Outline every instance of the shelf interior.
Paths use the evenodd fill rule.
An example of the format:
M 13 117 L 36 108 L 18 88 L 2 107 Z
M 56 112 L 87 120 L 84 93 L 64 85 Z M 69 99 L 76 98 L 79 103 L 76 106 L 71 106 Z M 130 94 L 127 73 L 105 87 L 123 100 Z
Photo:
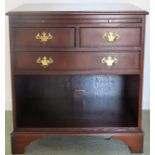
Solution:
M 139 75 L 16 75 L 15 79 L 16 95 L 16 117 L 17 127 L 22 128 L 71 128 L 104 127 L 136 127 L 138 120 L 138 99 Z

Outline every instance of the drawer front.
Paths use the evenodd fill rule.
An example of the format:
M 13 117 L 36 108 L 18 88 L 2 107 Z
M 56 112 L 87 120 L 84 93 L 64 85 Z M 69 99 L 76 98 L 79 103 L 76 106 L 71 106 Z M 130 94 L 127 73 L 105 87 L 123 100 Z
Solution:
M 127 71 L 128 69 L 131 70 L 138 70 L 139 68 L 139 52 L 129 52 L 123 53 L 117 52 L 113 53 L 105 52 L 76 52 L 78 53 L 72 52 L 22 52 L 17 52 L 15 58 L 15 66 L 17 70 L 38 70 L 45 71 L 52 70 L 50 71 L 63 70 L 68 70 L 72 71 L 81 70 L 99 70 L 103 71 L 108 70 L 123 70 Z
M 81 47 L 83 47 L 90 48 L 88 47 L 95 48 L 114 47 L 118 47 L 116 46 L 123 47 L 140 47 L 141 45 L 141 38 L 140 40 L 141 34 L 141 29 L 139 28 L 81 28 L 80 31 L 80 35 Z
M 75 45 L 75 29 L 73 28 L 15 28 L 13 32 L 14 32 L 14 44 L 15 48 L 27 48 L 25 49 L 34 48 L 32 49 L 39 48 L 62 48 L 74 47 Z

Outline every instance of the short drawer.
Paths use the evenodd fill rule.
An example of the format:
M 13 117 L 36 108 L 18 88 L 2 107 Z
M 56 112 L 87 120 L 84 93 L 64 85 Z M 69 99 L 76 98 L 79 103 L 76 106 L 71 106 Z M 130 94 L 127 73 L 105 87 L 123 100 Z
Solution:
M 141 29 L 139 28 L 81 28 L 80 31 L 80 45 L 81 47 L 90 48 L 96 48 L 113 47 L 140 47 L 141 45 Z
M 123 53 L 117 52 L 114 53 L 104 52 L 56 52 L 17 52 L 15 58 L 15 66 L 17 70 L 36 70 L 47 71 L 49 70 L 54 71 L 59 70 L 57 71 L 68 70 L 72 71 L 81 70 L 102 70 L 100 71 L 109 70 L 123 70 L 127 71 L 128 69 L 131 70 L 138 70 L 139 68 L 139 52 L 127 52 Z
M 14 34 L 14 44 L 15 48 L 23 48 L 28 49 L 32 48 L 34 51 L 35 47 L 37 49 L 44 48 L 42 49 L 49 48 L 65 48 L 74 47 L 75 45 L 75 29 L 73 28 L 14 28 L 13 32 Z

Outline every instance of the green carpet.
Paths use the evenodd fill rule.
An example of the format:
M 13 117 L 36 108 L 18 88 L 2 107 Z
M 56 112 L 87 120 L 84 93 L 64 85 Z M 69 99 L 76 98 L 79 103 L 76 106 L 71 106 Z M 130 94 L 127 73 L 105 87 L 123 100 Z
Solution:
M 122 142 L 118 140 L 106 140 L 101 137 L 46 137 L 48 138 L 43 138 L 34 142 L 27 146 L 25 153 L 25 155 L 129 155 L 131 154 L 127 146 Z M 145 133 L 144 142 L 144 153 L 140 155 L 149 155 L 150 153 L 150 125 L 150 115 L 149 111 L 143 111 L 143 129 Z M 10 138 L 10 134 L 12 131 L 12 113 L 10 112 L 6 112 L 6 155 L 11 155 Z M 133 154 L 131 155 L 135 155 L 137 154 Z

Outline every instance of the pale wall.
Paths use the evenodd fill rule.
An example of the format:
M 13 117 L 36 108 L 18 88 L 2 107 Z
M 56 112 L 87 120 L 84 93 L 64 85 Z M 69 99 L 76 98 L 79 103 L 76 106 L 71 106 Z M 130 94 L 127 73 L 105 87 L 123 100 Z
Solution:
M 149 1 L 147 0 L 107 0 L 67 0 L 6 0 L 6 12 L 22 4 L 27 3 L 108 3 L 129 3 L 134 4 L 144 9 L 149 11 Z M 149 16 L 147 16 L 146 27 L 146 31 L 147 31 L 146 35 L 145 46 L 146 55 L 145 56 L 145 63 L 144 82 L 144 88 L 143 95 L 144 93 L 143 102 L 143 109 L 149 109 L 149 104 L 150 100 L 149 93 L 150 95 L 149 79 L 150 81 L 149 74 Z M 9 47 L 9 43 L 8 24 L 8 17 L 6 17 L 6 94 L 6 108 L 4 109 L 9 110 L 13 109 L 12 108 L 11 103 L 11 91 L 10 72 L 10 62 Z

